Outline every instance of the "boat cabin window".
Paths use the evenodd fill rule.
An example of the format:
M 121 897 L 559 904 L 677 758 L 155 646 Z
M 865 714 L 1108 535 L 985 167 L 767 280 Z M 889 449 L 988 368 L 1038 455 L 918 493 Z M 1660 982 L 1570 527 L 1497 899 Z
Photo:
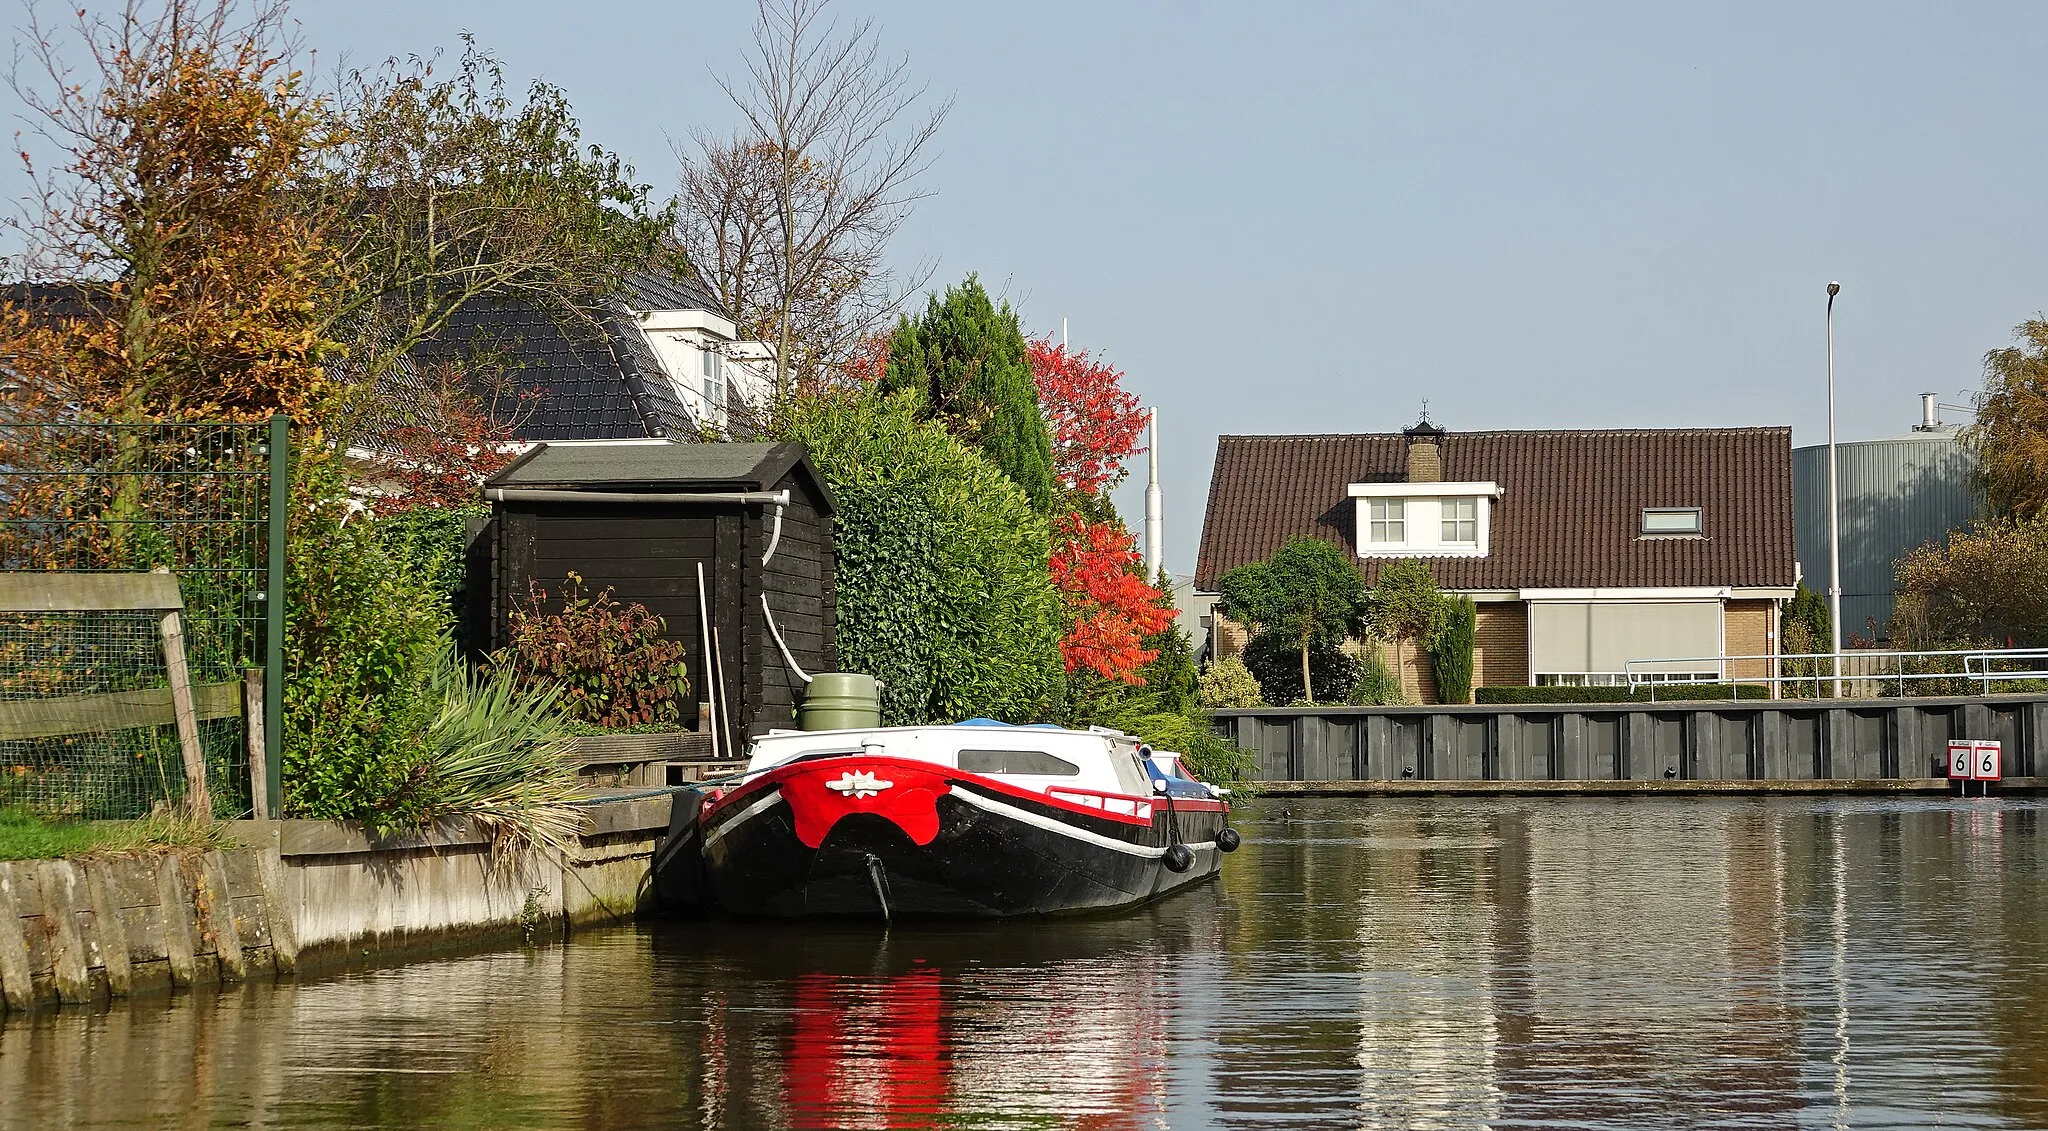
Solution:
M 1078 776 L 1081 770 L 1078 765 L 1042 751 L 1027 750 L 963 749 L 958 752 L 957 766 L 961 771 L 988 774 L 1011 774 L 1049 776 Z

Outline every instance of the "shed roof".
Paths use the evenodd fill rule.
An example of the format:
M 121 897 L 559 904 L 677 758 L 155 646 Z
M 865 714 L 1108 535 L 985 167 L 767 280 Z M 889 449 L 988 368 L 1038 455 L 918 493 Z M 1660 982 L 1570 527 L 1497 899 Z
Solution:
M 487 480 L 486 487 L 593 489 L 620 487 L 705 487 L 742 490 L 771 490 L 795 471 L 807 478 L 827 512 L 834 506 L 829 491 L 811 465 L 802 444 L 791 442 L 717 443 L 665 441 L 542 443 Z
M 1795 579 L 1790 429 L 1764 428 L 1450 432 L 1442 441 L 1442 476 L 1447 481 L 1498 483 L 1504 493 L 1493 513 L 1489 555 L 1482 558 L 1431 558 L 1439 585 L 1456 590 L 1693 586 L 1790 587 Z M 1224 572 L 1265 558 L 1296 534 L 1318 538 L 1357 554 L 1356 505 L 1346 494 L 1349 484 L 1405 480 L 1407 440 L 1402 434 L 1221 436 L 1209 492 L 1196 576 L 1197 588 L 1213 592 Z M 1706 537 L 1694 539 L 1640 538 L 1642 508 L 1701 507 Z M 1368 578 L 1376 576 L 1380 559 L 1360 560 Z

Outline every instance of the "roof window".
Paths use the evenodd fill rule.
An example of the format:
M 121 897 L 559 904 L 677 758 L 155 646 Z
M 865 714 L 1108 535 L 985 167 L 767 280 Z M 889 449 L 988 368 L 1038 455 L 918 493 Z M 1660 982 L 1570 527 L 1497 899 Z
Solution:
M 1641 513 L 1641 536 L 1646 537 L 1703 537 L 1702 508 L 1688 508 L 1644 508 Z

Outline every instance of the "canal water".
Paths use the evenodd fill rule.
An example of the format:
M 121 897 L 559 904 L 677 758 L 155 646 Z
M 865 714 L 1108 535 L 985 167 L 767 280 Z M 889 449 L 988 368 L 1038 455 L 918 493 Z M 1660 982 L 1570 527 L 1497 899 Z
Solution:
M 2048 855 L 2041 804 L 2029 801 L 1546 798 L 1525 800 L 1262 800 L 1242 814 L 1247 840 L 1220 880 L 1125 918 L 1025 924 L 856 926 L 684 923 L 583 934 L 569 942 L 323 978 L 16 1019 L 0 1025 L 0 1124 L 8 1127 L 533 1128 L 1208 1127 L 1517 1128 L 2048 1127 Z

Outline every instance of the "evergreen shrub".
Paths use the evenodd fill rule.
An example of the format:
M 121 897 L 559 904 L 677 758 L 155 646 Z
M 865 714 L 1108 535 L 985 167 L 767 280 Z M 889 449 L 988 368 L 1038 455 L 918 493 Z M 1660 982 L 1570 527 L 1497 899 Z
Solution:
M 1223 709 L 1254 709 L 1267 705 L 1259 681 L 1238 655 L 1212 661 L 1203 669 L 1198 686 L 1198 701 L 1200 707 L 1212 710 Z
M 423 821 L 434 809 L 424 765 L 422 737 L 439 706 L 429 681 L 447 641 L 448 611 L 403 561 L 393 558 L 371 520 L 348 520 L 347 491 L 337 459 L 309 450 L 294 458 L 294 504 L 288 534 L 283 758 L 284 814 L 294 818 L 361 819 L 382 830 Z
M 796 405 L 777 428 L 781 438 L 802 442 L 836 499 L 835 554 L 838 653 L 842 667 L 881 679 L 884 724 L 913 725 L 983 716 L 1015 722 L 1041 721 L 1058 712 L 1066 694 L 1064 665 L 1057 645 L 1064 629 L 1060 602 L 1048 573 L 1048 526 L 1021 489 L 998 468 L 933 421 L 920 421 L 915 397 L 884 397 L 864 392 L 824 395 Z
M 1296 640 L 1277 633 L 1260 633 L 1249 641 L 1243 654 L 1245 664 L 1257 680 L 1267 704 L 1278 706 L 1307 700 L 1302 678 L 1300 646 Z M 1328 704 L 1344 703 L 1349 699 L 1360 675 L 1360 662 L 1343 650 L 1338 639 L 1313 642 L 1309 648 L 1310 675 L 1314 685 L 1316 702 Z
M 1436 630 L 1427 642 L 1427 649 L 1439 701 L 1448 704 L 1463 704 L 1471 701 L 1474 663 L 1474 649 L 1476 630 L 1476 605 L 1469 596 L 1451 595 L 1443 598 Z

